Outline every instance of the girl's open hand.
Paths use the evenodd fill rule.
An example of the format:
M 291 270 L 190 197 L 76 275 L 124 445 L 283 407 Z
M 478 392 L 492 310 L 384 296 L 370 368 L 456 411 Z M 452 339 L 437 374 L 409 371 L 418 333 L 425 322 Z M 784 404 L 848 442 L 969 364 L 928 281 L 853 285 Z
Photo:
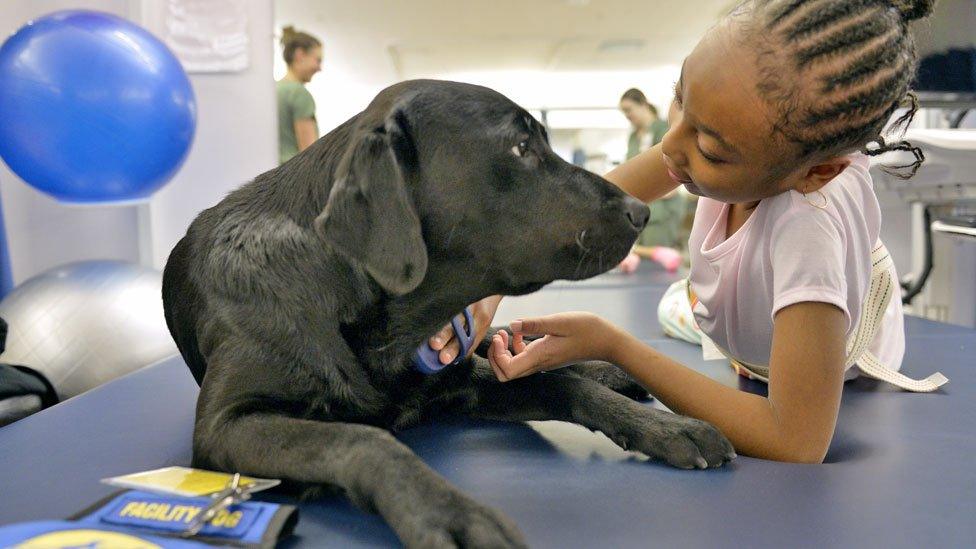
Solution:
M 502 330 L 493 337 L 488 354 L 489 361 L 499 381 L 507 381 L 539 372 L 556 369 L 570 364 L 587 360 L 608 360 L 612 346 L 611 341 L 615 329 L 610 323 L 595 315 L 583 312 L 569 312 L 531 319 L 518 320 L 511 323 L 510 327 L 513 333 L 512 349 L 514 353 L 509 350 L 509 335 Z M 526 345 L 524 335 L 540 335 L 545 336 Z

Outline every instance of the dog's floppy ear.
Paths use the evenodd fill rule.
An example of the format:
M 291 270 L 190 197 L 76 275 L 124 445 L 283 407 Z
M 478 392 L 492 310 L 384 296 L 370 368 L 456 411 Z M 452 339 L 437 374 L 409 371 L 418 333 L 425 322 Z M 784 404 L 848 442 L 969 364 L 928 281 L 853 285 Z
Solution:
M 382 124 L 359 129 L 338 166 L 335 182 L 323 211 L 315 220 L 315 230 L 339 252 L 364 266 L 369 274 L 388 292 L 401 295 L 413 290 L 425 277 L 428 259 L 419 219 L 406 189 L 405 179 L 416 166 L 416 151 L 409 135 L 406 118 L 401 109 L 395 108 Z

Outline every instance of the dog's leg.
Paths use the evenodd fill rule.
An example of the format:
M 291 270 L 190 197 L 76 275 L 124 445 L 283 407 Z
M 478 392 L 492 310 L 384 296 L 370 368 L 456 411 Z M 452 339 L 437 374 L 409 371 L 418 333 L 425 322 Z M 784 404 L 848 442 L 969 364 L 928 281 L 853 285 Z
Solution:
M 616 392 L 635 400 L 646 400 L 649 396 L 648 391 L 622 370 L 613 364 L 600 361 L 588 361 L 561 368 L 559 373 L 573 373 L 601 384 Z M 499 327 L 491 327 L 485 337 L 476 348 L 476 354 L 486 359 L 493 335 L 503 330 L 509 333 L 510 351 L 514 352 L 511 345 L 514 338 L 509 330 Z M 526 336 L 525 341 L 531 341 L 542 336 Z
M 241 417 L 210 432 L 195 434 L 195 455 L 205 451 L 206 457 L 195 456 L 195 461 L 224 470 L 313 484 L 325 484 L 340 488 L 356 505 L 382 515 L 407 547 L 524 547 L 525 542 L 514 524 L 501 514 L 467 497 L 428 467 L 408 448 L 383 429 L 359 424 L 322 422 L 269 414 L 252 413 Z
M 555 372 L 538 374 L 505 383 L 497 382 L 484 359 L 476 358 L 478 400 L 471 414 L 486 418 L 517 421 L 538 420 L 560 420 L 579 424 L 595 431 L 600 431 L 624 449 L 639 451 L 651 457 L 681 468 L 714 467 L 721 465 L 735 456 L 733 447 L 721 433 L 708 423 L 645 406 L 631 400 L 590 379 Z
M 649 398 L 649 392 L 620 368 L 610 363 L 599 361 L 588 361 L 561 368 L 559 373 L 564 374 L 571 373 L 596 382 L 622 395 L 635 400 L 644 400 Z

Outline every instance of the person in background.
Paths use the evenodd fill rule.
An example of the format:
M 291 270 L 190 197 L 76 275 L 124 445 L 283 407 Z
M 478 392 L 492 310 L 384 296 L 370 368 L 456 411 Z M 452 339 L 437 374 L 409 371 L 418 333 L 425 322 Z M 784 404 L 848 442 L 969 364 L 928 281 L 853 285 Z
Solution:
M 669 271 L 676 271 L 683 261 L 680 250 L 687 237 L 683 228 L 687 210 L 688 200 L 677 191 L 673 191 L 668 195 L 649 204 L 651 210 L 650 221 L 639 237 L 631 254 L 621 262 L 620 269 L 626 273 L 635 272 L 642 257 L 656 261 Z M 627 161 L 660 142 L 668 129 L 668 124 L 659 118 L 656 107 L 649 102 L 643 92 L 635 88 L 631 88 L 624 93 L 620 100 L 619 108 L 633 128 L 629 138 L 626 159 Z
M 619 107 L 621 111 L 630 123 L 633 129 L 629 137 L 626 159 L 629 159 L 659 143 L 668 129 L 668 125 L 665 121 L 660 119 L 656 107 L 649 102 L 644 94 L 639 89 L 631 88 L 624 93 L 620 100 Z
M 279 133 L 279 163 L 284 163 L 318 139 L 318 129 L 315 117 L 315 101 L 305 86 L 317 72 L 321 71 L 322 53 L 321 41 L 306 33 L 297 31 L 291 26 L 285 26 L 282 31 L 281 44 L 283 48 L 283 56 L 288 68 L 287 73 L 277 84 L 277 102 Z

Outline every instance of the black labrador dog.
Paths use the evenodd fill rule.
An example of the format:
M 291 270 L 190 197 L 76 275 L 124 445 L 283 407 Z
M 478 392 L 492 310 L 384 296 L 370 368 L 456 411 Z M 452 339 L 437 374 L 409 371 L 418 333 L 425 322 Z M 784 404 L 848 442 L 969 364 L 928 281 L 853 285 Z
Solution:
M 415 349 L 468 304 L 493 294 L 517 295 L 532 292 L 557 279 L 585 279 L 609 269 L 624 257 L 648 218 L 648 208 L 603 179 L 563 161 L 550 150 L 544 128 L 525 111 L 497 92 L 479 86 L 439 81 L 407 81 L 386 89 L 364 110 L 282 166 L 262 174 L 198 216 L 172 252 L 164 272 L 163 295 L 167 324 L 200 389 L 192 450 L 194 466 L 283 479 L 302 489 L 336 488 L 362 508 L 380 513 L 408 547 L 505 547 L 525 545 L 517 528 L 503 515 L 470 499 L 435 473 L 390 433 L 444 412 L 504 420 L 563 420 L 601 431 L 621 446 L 683 468 L 718 466 L 735 455 L 729 442 L 709 424 L 646 407 L 581 374 L 562 370 L 500 384 L 485 359 L 478 356 L 429 377 L 416 371 L 411 359 Z

